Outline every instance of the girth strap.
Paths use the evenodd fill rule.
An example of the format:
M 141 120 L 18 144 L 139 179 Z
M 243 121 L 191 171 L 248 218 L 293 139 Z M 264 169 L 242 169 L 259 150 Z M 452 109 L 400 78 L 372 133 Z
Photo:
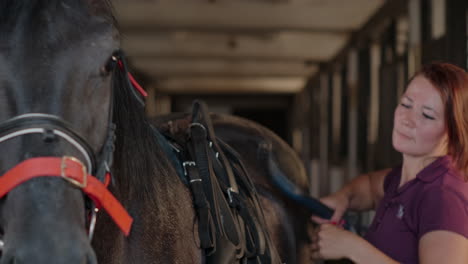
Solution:
M 190 178 L 189 184 L 193 194 L 194 200 L 194 204 L 198 214 L 199 220 L 199 233 L 201 245 L 201 248 L 207 249 L 214 248 L 216 243 L 215 228 L 211 211 L 210 205 L 206 197 L 205 193 L 203 189 L 203 182 L 195 165 L 195 162 L 183 162 L 184 170 L 184 174 Z
M 215 135 L 213 126 L 210 118 L 209 117 L 209 112 L 206 104 L 200 101 L 194 101 L 193 105 L 192 120 L 192 124 L 200 123 L 206 130 L 207 138 L 213 144 L 213 148 L 219 153 L 219 158 L 222 163 L 228 178 L 229 184 L 232 189 L 232 191 L 238 193 L 238 187 L 234 176 L 231 168 L 224 154 L 219 146 Z
M 232 213 L 221 192 L 221 188 L 212 167 L 212 163 L 208 156 L 206 133 L 206 129 L 200 125 L 191 125 L 190 130 L 189 151 L 194 159 L 197 167 L 200 178 L 205 184 L 202 185 L 207 198 L 211 205 L 210 211 L 213 217 L 214 223 L 217 228 L 217 233 L 225 237 L 237 247 L 238 247 L 240 243 L 239 232 L 235 217 Z
M 218 232 L 217 236 L 225 237 L 238 248 L 237 259 L 241 258 L 248 263 L 271 263 L 271 255 L 266 241 L 268 237 L 265 227 L 264 218 L 253 183 L 248 179 L 246 170 L 232 148 L 216 138 L 207 107 L 203 102 L 195 101 L 193 106 L 192 121 L 190 128 L 189 150 L 192 145 L 191 156 L 195 158 L 202 180 L 205 181 L 203 174 L 208 178 L 204 185 L 206 192 L 211 194 L 206 196 L 212 205 L 211 211 L 214 216 L 216 227 Z M 243 186 L 242 195 L 239 189 L 238 179 Z M 225 152 L 230 154 L 231 159 L 227 158 Z M 228 162 L 235 160 L 232 165 Z

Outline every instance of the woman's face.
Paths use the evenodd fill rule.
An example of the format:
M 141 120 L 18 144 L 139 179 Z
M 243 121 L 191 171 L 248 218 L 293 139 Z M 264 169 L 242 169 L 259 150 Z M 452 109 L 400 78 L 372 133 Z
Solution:
M 396 108 L 394 116 L 394 124 L 392 136 L 393 146 L 396 150 L 408 156 L 421 157 L 430 157 L 447 155 L 447 133 L 445 123 L 445 111 L 442 99 L 437 89 L 424 76 L 416 76 L 409 84 L 399 104 Z

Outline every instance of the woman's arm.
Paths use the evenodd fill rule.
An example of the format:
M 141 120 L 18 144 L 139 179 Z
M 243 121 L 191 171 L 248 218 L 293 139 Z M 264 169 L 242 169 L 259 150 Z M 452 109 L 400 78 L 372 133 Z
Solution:
M 371 244 L 361 237 L 353 233 L 329 224 L 322 224 L 317 230 L 315 235 L 311 237 L 312 240 L 311 251 L 313 259 L 337 259 L 346 258 L 351 260 L 357 264 L 397 264 L 398 262 L 392 259 L 376 248 Z
M 453 232 L 437 230 L 429 232 L 422 236 L 419 242 L 419 255 L 421 264 L 437 264 L 441 263 L 462 264 L 468 263 L 468 239 L 461 235 Z
M 373 264 L 377 263 L 382 264 L 398 264 L 398 262 L 389 257 L 381 251 L 376 248 L 371 244 L 367 241 L 360 237 L 360 239 L 356 241 L 356 250 L 350 252 L 348 258 L 357 264 Z
M 311 247 L 312 255 L 315 259 L 334 259 L 347 258 L 358 264 L 396 264 L 397 262 L 386 255 L 360 236 L 332 225 L 328 224 L 324 224 L 317 228 L 316 233 L 311 237 L 312 243 Z M 419 242 L 419 264 L 438 264 L 442 263 L 459 264 L 464 264 L 468 263 L 468 239 L 462 235 L 448 231 L 437 230 L 429 232 L 423 235 Z
M 454 191 L 454 188 L 449 188 L 445 186 L 433 186 L 435 187 L 426 189 L 418 204 L 417 213 L 419 218 L 417 223 L 419 240 L 418 245 L 419 249 L 420 263 L 427 264 L 439 263 L 464 264 L 468 263 L 468 230 L 467 225 L 468 221 L 467 202 L 460 194 Z M 462 187 L 461 192 L 466 191 Z
M 383 185 L 385 177 L 390 171 L 392 169 L 385 169 L 360 175 L 354 179 L 348 184 L 343 187 L 339 192 L 343 192 L 347 196 L 349 200 L 349 205 L 348 209 L 360 211 L 374 209 L 383 196 L 384 194 Z
M 351 210 L 362 211 L 369 210 L 375 208 L 378 203 L 383 196 L 384 193 L 383 188 L 384 177 L 389 173 L 390 169 L 382 170 L 364 174 L 362 174 L 355 178 L 338 191 L 330 195 L 320 199 L 324 204 L 335 210 L 334 214 L 331 220 L 323 219 L 315 216 L 311 217 L 313 221 L 320 224 L 332 221 L 337 222 L 341 219 L 346 210 L 351 209 Z

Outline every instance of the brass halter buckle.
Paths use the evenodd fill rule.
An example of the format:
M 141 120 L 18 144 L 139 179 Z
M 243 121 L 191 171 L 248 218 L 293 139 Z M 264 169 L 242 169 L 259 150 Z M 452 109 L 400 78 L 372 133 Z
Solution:
M 61 162 L 61 175 L 63 178 L 77 187 L 82 189 L 86 187 L 87 185 L 87 179 L 88 173 L 87 175 L 86 167 L 81 161 L 74 157 L 68 156 L 63 156 Z M 71 165 L 67 165 L 67 161 L 71 161 L 75 163 L 75 164 L 80 166 L 81 167 L 82 175 L 81 177 L 77 179 L 72 176 L 68 176 L 66 172 L 67 169 L 72 169 Z

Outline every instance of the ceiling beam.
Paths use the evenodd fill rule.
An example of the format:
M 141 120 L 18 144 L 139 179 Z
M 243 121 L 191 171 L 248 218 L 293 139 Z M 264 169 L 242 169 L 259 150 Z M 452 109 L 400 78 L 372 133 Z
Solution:
M 216 60 L 234 62 L 253 61 L 263 63 L 275 63 L 279 62 L 290 63 L 302 63 L 306 65 L 317 65 L 324 62 L 323 61 L 310 59 L 304 60 L 304 58 L 284 58 L 264 57 L 250 56 L 246 57 L 238 56 L 234 57 L 230 56 L 213 56 L 207 57 L 202 55 L 192 54 L 186 54 L 182 55 L 174 54 L 149 54 L 146 56 L 140 56 L 133 54 L 132 58 L 145 61 L 148 60 L 174 60 L 178 61 L 185 60 L 189 61 L 192 60 L 208 60 L 212 61 Z
M 190 77 L 182 77 L 180 78 L 170 78 L 157 81 L 153 86 L 154 86 L 158 93 L 177 94 L 209 94 L 213 93 L 220 94 L 250 93 L 261 94 L 293 94 L 302 90 L 305 86 L 306 78 L 302 77 L 286 77 L 250 78 L 243 78 L 235 77 L 231 78 L 223 77 L 225 78 L 201 77 L 196 78 Z
M 351 1 L 335 0 L 321 0 L 278 2 L 277 3 L 257 1 L 221 1 L 217 2 L 170 0 L 148 1 L 121 0 L 114 3 L 117 16 L 124 31 L 139 28 L 163 30 L 213 30 L 226 32 L 230 30 L 267 31 L 282 31 L 287 30 L 321 32 L 348 32 L 356 30 L 366 21 L 367 17 L 355 14 L 372 14 L 385 0 L 355 0 Z
M 194 77 L 209 76 L 218 77 L 222 76 L 227 77 L 252 77 L 256 76 L 261 77 L 301 77 L 314 75 L 318 68 L 317 65 L 309 64 L 305 64 L 299 61 L 273 61 L 235 60 L 199 59 L 195 60 L 179 59 L 147 59 L 141 58 L 132 62 L 132 66 L 138 70 L 145 73 L 146 76 L 159 78 L 164 77 Z
M 233 58 L 268 58 L 272 59 L 325 61 L 330 59 L 334 54 L 344 46 L 348 38 L 348 35 L 327 34 L 288 32 L 273 34 L 266 36 L 247 36 L 243 35 L 239 36 L 226 34 L 214 34 L 210 33 L 194 34 L 187 32 L 176 32 L 172 34 L 128 34 L 124 37 L 122 45 L 130 57 L 185 56 L 191 56 L 211 58 L 216 57 Z

